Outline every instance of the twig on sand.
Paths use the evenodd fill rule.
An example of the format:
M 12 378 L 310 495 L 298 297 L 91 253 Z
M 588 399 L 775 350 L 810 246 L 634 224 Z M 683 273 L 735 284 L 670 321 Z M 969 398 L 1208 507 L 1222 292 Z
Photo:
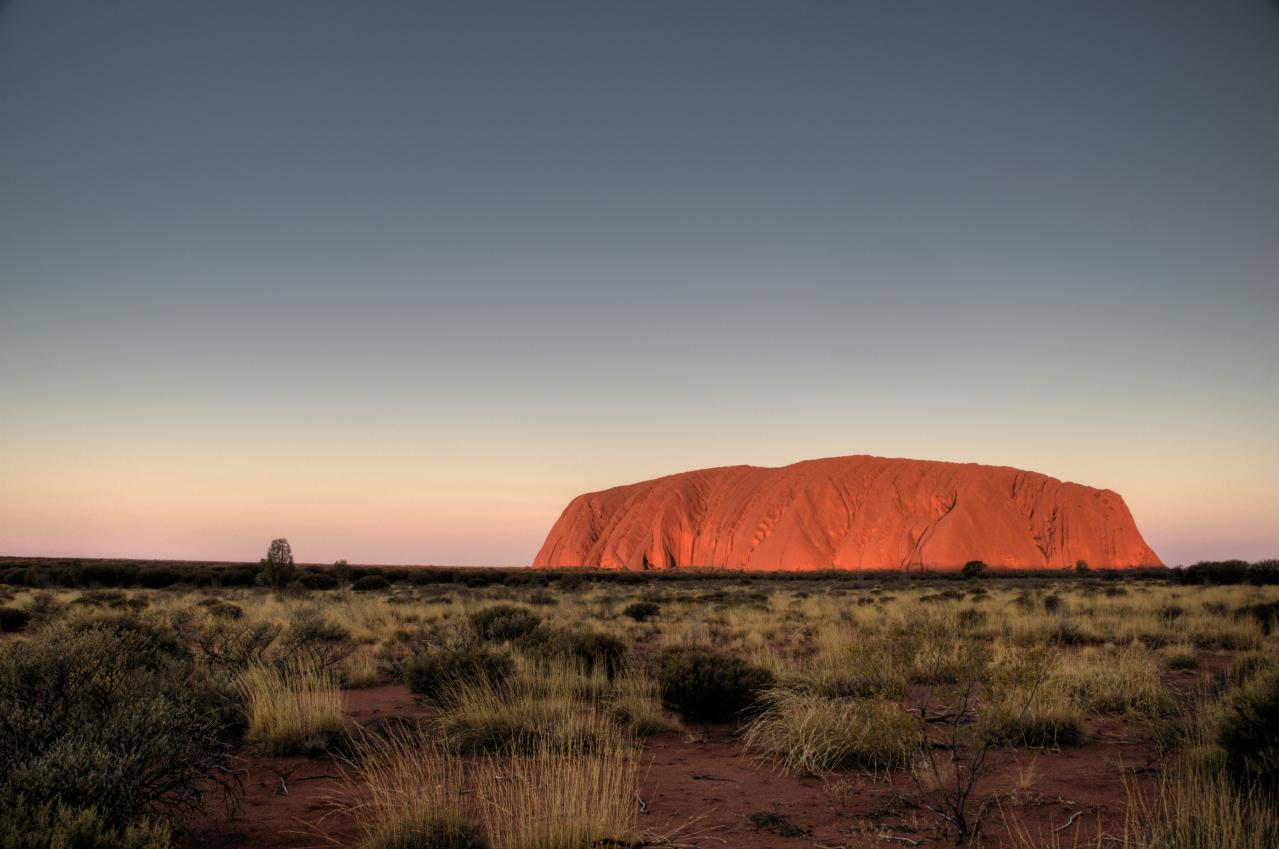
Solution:
M 1054 829 L 1052 833 L 1058 833 L 1068 828 L 1083 814 L 1082 810 L 1073 812 L 1064 824 Z

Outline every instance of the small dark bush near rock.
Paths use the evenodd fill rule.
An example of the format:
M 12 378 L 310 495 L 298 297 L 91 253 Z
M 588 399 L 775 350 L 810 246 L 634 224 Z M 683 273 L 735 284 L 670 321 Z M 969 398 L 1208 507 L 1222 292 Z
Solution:
M 470 615 L 469 622 L 476 635 L 483 639 L 498 642 L 513 640 L 528 634 L 537 628 L 541 621 L 540 617 L 526 608 L 507 604 L 501 604 L 478 611 Z
M 375 575 L 366 575 L 355 580 L 352 585 L 352 590 L 360 592 L 388 589 L 390 585 L 389 581 L 383 576 L 374 574 Z
M 501 685 L 513 671 L 513 663 L 508 655 L 481 648 L 464 650 L 450 650 L 420 655 L 409 661 L 405 668 L 405 679 L 411 693 L 422 696 L 438 703 L 446 701 L 450 691 L 460 685 L 487 682 Z
M 206 779 L 228 763 L 228 750 L 221 741 L 224 729 L 193 683 L 199 672 L 170 641 L 157 638 L 148 624 L 120 619 L 45 629 L 29 641 L 0 647 L 0 765 L 0 795 L 23 795 L 29 805 L 59 804 L 77 810 L 93 807 L 105 826 L 120 828 L 146 815 L 166 815 L 198 809 Z
M 170 830 L 161 823 L 144 822 L 119 829 L 107 824 L 95 809 L 75 809 L 49 802 L 39 805 L 30 803 L 21 795 L 12 795 L 7 798 L 0 797 L 0 849 L 169 849 L 171 843 Z
M 1254 677 L 1229 697 L 1218 733 L 1218 742 L 1226 754 L 1227 767 L 1238 782 L 1246 786 L 1257 785 L 1269 789 L 1279 788 L 1279 670 L 1270 669 Z
M 690 719 L 701 720 L 734 720 L 755 703 L 762 691 L 773 684 L 773 675 L 766 669 L 752 665 L 732 655 L 708 649 L 675 646 L 662 652 L 659 665 L 659 681 L 664 702 Z
M 1062 601 L 1061 597 L 1055 594 L 1049 594 L 1043 598 L 1042 604 L 1045 611 L 1049 613 L 1058 613 L 1062 608 Z
M 619 639 L 610 635 L 587 631 L 548 629 L 538 629 L 517 640 L 518 647 L 528 654 L 548 659 L 558 657 L 576 661 L 587 667 L 601 667 L 610 678 L 614 677 L 625 664 L 629 651 L 628 646 Z
M 16 607 L 6 606 L 0 608 L 0 632 L 14 632 L 23 630 L 28 624 L 31 618 L 28 612 Z
M 660 605 L 654 602 L 642 601 L 629 604 L 622 611 L 624 615 L 638 622 L 642 622 L 659 615 L 661 611 Z

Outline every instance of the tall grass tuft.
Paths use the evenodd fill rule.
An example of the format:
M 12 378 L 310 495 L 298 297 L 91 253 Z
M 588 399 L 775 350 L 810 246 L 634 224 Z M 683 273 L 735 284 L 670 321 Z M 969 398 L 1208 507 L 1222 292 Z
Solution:
M 362 834 L 360 849 L 483 849 L 486 845 L 477 816 L 466 790 L 465 772 L 462 762 L 418 728 L 394 727 L 383 736 L 362 733 L 355 745 L 356 755 L 348 771 L 368 791 L 340 805 L 357 823 Z
M 476 773 L 475 788 L 491 849 L 578 849 L 589 846 L 640 846 L 638 765 L 633 752 L 620 748 L 605 752 L 572 752 L 538 751 L 531 755 L 487 760 Z
M 246 738 L 252 746 L 265 754 L 276 755 L 296 754 L 314 747 L 322 747 L 326 736 L 340 732 L 343 728 L 343 704 L 338 682 L 331 673 L 300 670 L 285 672 L 269 665 L 257 665 L 250 668 L 240 675 L 238 683 L 245 700 L 249 723 Z
M 907 765 L 921 737 L 920 722 L 895 702 L 880 697 L 832 699 L 786 689 L 773 689 L 765 695 L 766 710 L 748 724 L 745 737 L 747 747 L 774 755 L 784 767 L 821 774 L 834 770 L 853 768 L 884 771 Z

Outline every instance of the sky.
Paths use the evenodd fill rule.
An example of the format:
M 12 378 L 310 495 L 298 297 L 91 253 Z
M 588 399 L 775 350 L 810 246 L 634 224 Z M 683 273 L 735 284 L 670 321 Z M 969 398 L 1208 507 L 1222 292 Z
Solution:
M 1121 492 L 1147 540 L 1167 563 L 1279 556 L 1279 5 L 1238 0 L 948 2 L 520 2 L 16 0 L 0 4 L 0 554 L 255 560 L 281 535 L 303 562 L 525 565 L 572 495 L 693 468 L 863 454 L 1010 465 Z

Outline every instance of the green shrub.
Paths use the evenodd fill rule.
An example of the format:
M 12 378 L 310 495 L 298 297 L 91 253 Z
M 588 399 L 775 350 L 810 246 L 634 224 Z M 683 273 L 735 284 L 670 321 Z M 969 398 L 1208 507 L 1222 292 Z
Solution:
M 411 693 L 438 703 L 447 701 L 450 692 L 463 685 L 478 684 L 486 681 L 494 685 L 501 685 L 513 672 L 513 663 L 509 656 L 483 648 L 462 650 L 449 650 L 420 655 L 409 661 L 405 668 L 405 679 Z
M 587 668 L 599 667 L 611 678 L 617 675 L 625 664 L 629 654 L 629 648 L 623 641 L 613 636 L 590 631 L 541 628 L 525 635 L 516 642 L 517 647 L 527 655 L 544 659 L 562 658 L 577 661 Z
M 0 849 L 170 849 L 171 840 L 169 828 L 161 823 L 145 821 L 121 828 L 109 825 L 94 808 L 76 809 L 49 802 L 38 805 L 28 803 L 23 796 L 0 797 Z
M 1238 783 L 1248 785 L 1256 784 L 1269 789 L 1279 788 L 1279 671 L 1269 670 L 1257 675 L 1232 694 L 1227 700 L 1218 733 L 1218 743 L 1225 752 L 1227 767 Z
M 536 629 L 541 621 L 539 616 L 526 608 L 514 605 L 500 604 L 472 613 L 469 617 L 469 623 L 476 635 L 483 639 L 496 642 L 515 640 L 530 633 Z
M 0 761 L 6 768 L 0 775 L 0 793 L 22 793 L 29 805 L 61 804 L 74 809 L 94 808 L 105 824 L 119 828 L 146 815 L 192 811 L 200 805 L 203 785 L 216 767 L 225 766 L 229 754 L 221 739 L 225 730 L 192 683 L 199 671 L 167 642 L 154 638 L 145 624 L 116 621 L 45 629 L 29 641 L 0 647 Z
M 773 675 L 768 669 L 755 666 L 729 654 L 707 649 L 691 647 L 672 647 L 661 653 L 659 665 L 659 681 L 664 702 L 690 719 L 701 720 L 730 720 L 736 718 L 755 704 L 761 693 L 773 685 Z
M 23 630 L 30 623 L 31 616 L 27 611 L 13 606 L 0 607 L 0 632 L 14 632 Z
M 630 604 L 625 607 L 621 613 L 637 622 L 643 622 L 659 615 L 661 611 L 660 605 L 654 602 L 646 601 L 638 601 Z

